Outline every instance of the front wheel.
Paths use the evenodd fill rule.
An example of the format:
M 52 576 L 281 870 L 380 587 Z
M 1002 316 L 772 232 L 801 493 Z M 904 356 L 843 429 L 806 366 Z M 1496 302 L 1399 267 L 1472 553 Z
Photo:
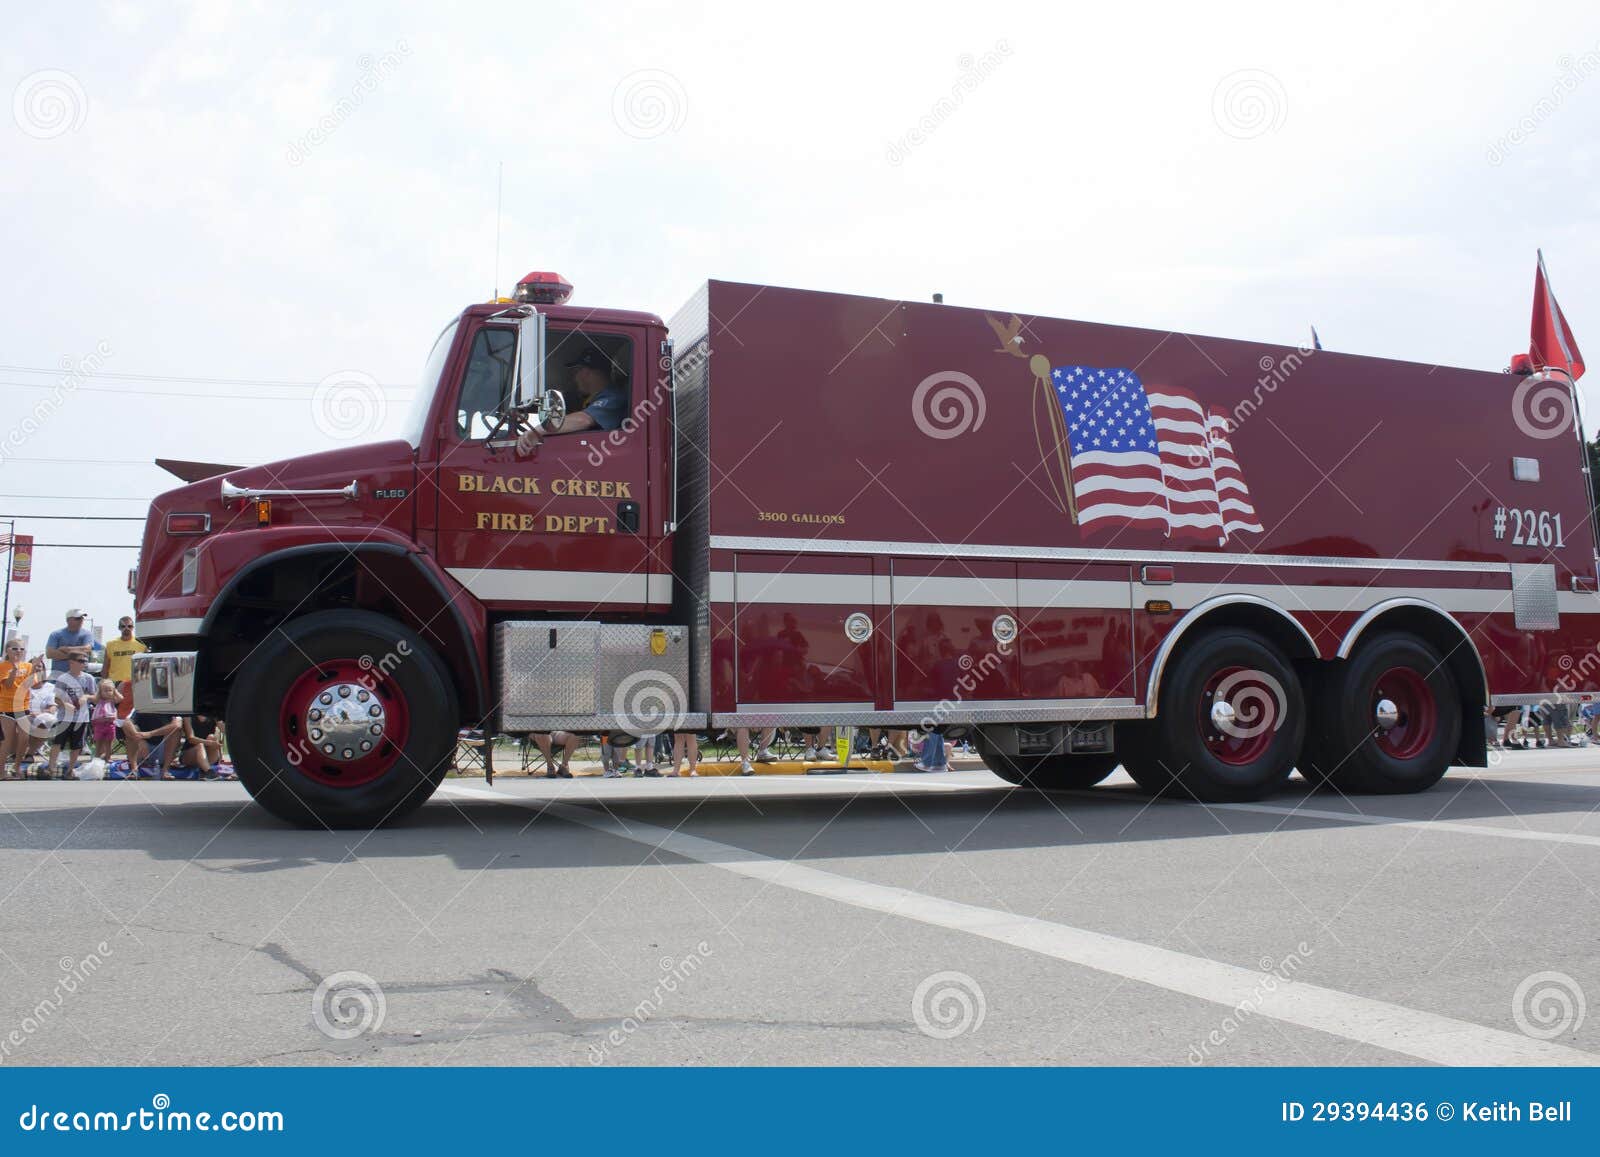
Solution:
M 443 663 L 418 635 L 392 619 L 366 611 L 324 611 L 284 623 L 258 646 L 237 676 L 227 704 L 227 727 L 238 776 L 255 800 L 281 819 L 305 827 L 372 828 L 397 819 L 425 803 L 444 777 L 454 751 L 459 713 L 454 689 Z

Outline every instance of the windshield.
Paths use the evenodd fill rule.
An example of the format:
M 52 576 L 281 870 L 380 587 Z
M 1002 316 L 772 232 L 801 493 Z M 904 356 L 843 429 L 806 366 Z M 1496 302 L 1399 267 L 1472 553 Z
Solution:
M 414 449 L 420 449 L 425 425 L 459 322 L 459 317 L 450 322 L 440 333 L 429 354 L 400 430 L 400 436 L 405 438 Z

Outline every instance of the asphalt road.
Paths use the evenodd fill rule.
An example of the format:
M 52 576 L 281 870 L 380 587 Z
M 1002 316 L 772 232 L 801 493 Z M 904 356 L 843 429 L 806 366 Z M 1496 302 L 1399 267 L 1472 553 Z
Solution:
M 1517 752 L 1486 772 L 1458 771 L 1425 796 L 1347 799 L 1292 789 L 1263 805 L 1215 807 L 1145 801 L 1120 773 L 1094 791 L 1044 797 L 1010 790 L 986 772 L 660 781 L 454 780 L 402 827 L 370 833 L 305 833 L 279 825 L 228 783 L 2 783 L 0 795 L 0 1064 L 1221 1064 L 1594 1063 L 1600 1059 L 1600 967 L 1600 752 Z

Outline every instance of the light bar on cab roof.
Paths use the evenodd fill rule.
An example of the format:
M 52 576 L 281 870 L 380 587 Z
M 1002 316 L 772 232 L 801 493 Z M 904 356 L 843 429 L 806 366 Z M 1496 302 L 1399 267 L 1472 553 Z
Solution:
M 567 302 L 573 291 L 573 286 L 557 272 L 533 271 L 519 281 L 514 292 L 514 299 L 521 303 L 561 305 Z

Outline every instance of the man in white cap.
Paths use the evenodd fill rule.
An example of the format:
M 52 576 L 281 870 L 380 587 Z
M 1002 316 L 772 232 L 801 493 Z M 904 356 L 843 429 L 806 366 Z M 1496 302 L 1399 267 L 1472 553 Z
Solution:
M 66 625 L 51 632 L 47 640 L 46 656 L 51 662 L 51 674 L 62 673 L 68 671 L 68 660 L 75 655 L 81 656 L 87 663 L 93 659 L 93 635 L 85 625 L 86 612 L 80 608 L 70 608 L 66 613 Z

